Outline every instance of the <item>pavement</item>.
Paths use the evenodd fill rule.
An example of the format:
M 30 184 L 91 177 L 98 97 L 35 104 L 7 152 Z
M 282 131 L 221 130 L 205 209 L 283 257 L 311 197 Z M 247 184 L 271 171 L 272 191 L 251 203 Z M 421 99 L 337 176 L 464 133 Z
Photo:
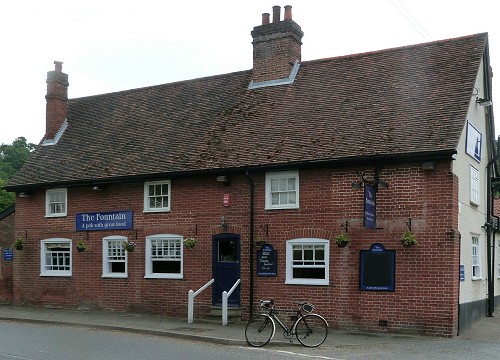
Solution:
M 231 323 L 222 327 L 222 318 L 220 323 L 211 323 L 196 321 L 189 324 L 185 318 L 170 317 L 141 313 L 130 313 L 96 310 L 74 310 L 60 309 L 32 306 L 19 306 L 0 304 L 0 321 L 9 321 L 81 327 L 85 328 L 127 332 L 150 335 L 162 336 L 231 345 L 246 345 L 244 333 L 246 323 Z M 413 340 L 436 339 L 434 338 L 415 335 L 403 335 L 379 333 L 364 333 L 333 330 L 329 329 L 329 335 L 323 346 L 332 346 L 339 347 L 346 346 L 391 343 Z M 495 317 L 487 317 L 478 322 L 470 329 L 465 330 L 457 337 L 471 340 L 499 342 L 500 336 L 500 313 Z M 278 329 L 271 343 L 286 342 Z

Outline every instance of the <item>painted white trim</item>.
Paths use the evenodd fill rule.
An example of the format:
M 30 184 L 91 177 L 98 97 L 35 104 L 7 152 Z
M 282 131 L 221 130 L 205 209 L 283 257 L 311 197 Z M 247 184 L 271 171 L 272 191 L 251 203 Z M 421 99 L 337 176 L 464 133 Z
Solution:
M 325 239 L 313 238 L 298 238 L 286 241 L 286 277 L 285 284 L 290 285 L 290 284 L 297 285 L 318 285 L 322 286 L 329 285 L 329 255 L 330 241 Z M 292 265 L 293 259 L 293 245 L 311 245 L 315 244 L 320 245 L 324 245 L 325 279 L 297 279 L 293 278 L 293 269 Z
M 128 251 L 123 250 L 125 258 L 125 271 L 122 273 L 115 273 L 110 271 L 110 265 L 108 260 L 109 252 L 109 242 L 112 241 L 125 242 L 128 240 L 127 237 L 118 235 L 114 235 L 110 236 L 103 237 L 102 250 L 102 278 L 128 278 Z
M 174 234 L 155 234 L 146 237 L 145 267 L 145 279 L 183 279 L 183 240 L 184 240 L 182 235 Z M 152 244 L 151 244 L 153 240 L 175 240 L 180 242 L 180 273 L 153 273 L 153 268 L 151 256 L 152 248 Z
M 40 276 L 47 277 L 72 277 L 72 240 L 64 238 L 50 238 L 46 239 L 40 241 Z M 68 244 L 69 248 L 69 256 L 70 262 L 69 266 L 70 270 L 46 270 L 46 245 L 49 244 L 54 244 L 52 243 Z
M 169 212 L 171 209 L 171 181 L 169 180 L 162 180 L 158 181 L 149 181 L 144 183 L 144 212 Z M 149 186 L 152 185 L 164 185 L 164 184 L 168 185 L 168 203 L 166 207 L 156 208 L 149 208 Z

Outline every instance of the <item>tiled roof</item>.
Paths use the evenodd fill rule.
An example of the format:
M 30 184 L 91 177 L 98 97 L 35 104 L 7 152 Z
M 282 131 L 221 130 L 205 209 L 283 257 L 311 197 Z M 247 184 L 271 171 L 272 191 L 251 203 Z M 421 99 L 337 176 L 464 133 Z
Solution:
M 449 151 L 456 149 L 466 118 L 476 76 L 487 40 L 487 33 L 362 54 L 303 62 L 293 84 L 248 90 L 252 75 L 252 70 L 101 95 L 69 100 L 68 127 L 57 144 L 52 146 L 39 146 L 24 167 L 14 176 L 9 185 L 10 189 L 27 186 L 147 176 L 229 168 L 242 168 L 345 159 Z

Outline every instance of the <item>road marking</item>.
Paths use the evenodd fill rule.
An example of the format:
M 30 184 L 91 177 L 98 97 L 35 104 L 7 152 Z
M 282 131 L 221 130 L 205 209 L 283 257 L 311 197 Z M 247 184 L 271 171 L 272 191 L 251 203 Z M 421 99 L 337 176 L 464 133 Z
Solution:
M 298 357 L 313 359 L 330 360 L 346 360 L 341 358 L 336 358 L 324 356 L 316 355 L 311 355 L 293 352 L 289 351 L 277 350 L 267 349 L 261 348 L 241 347 L 246 349 L 260 351 L 273 352 L 283 354 L 290 355 Z
M 25 360 L 35 360 L 32 358 L 28 358 L 14 355 L 2 353 L 0 353 L 0 355 L 6 358 L 18 359 Z

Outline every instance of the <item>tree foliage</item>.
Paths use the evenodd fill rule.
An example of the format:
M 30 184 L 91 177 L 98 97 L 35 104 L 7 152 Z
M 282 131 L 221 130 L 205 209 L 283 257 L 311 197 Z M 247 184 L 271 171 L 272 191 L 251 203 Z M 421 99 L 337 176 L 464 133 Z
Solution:
M 14 140 L 12 144 L 1 144 L 0 147 L 0 212 L 15 202 L 15 194 L 6 191 L 2 188 L 8 181 L 23 165 L 27 160 L 34 149 L 35 145 L 31 143 L 27 143 L 27 140 L 23 137 L 19 137 Z

